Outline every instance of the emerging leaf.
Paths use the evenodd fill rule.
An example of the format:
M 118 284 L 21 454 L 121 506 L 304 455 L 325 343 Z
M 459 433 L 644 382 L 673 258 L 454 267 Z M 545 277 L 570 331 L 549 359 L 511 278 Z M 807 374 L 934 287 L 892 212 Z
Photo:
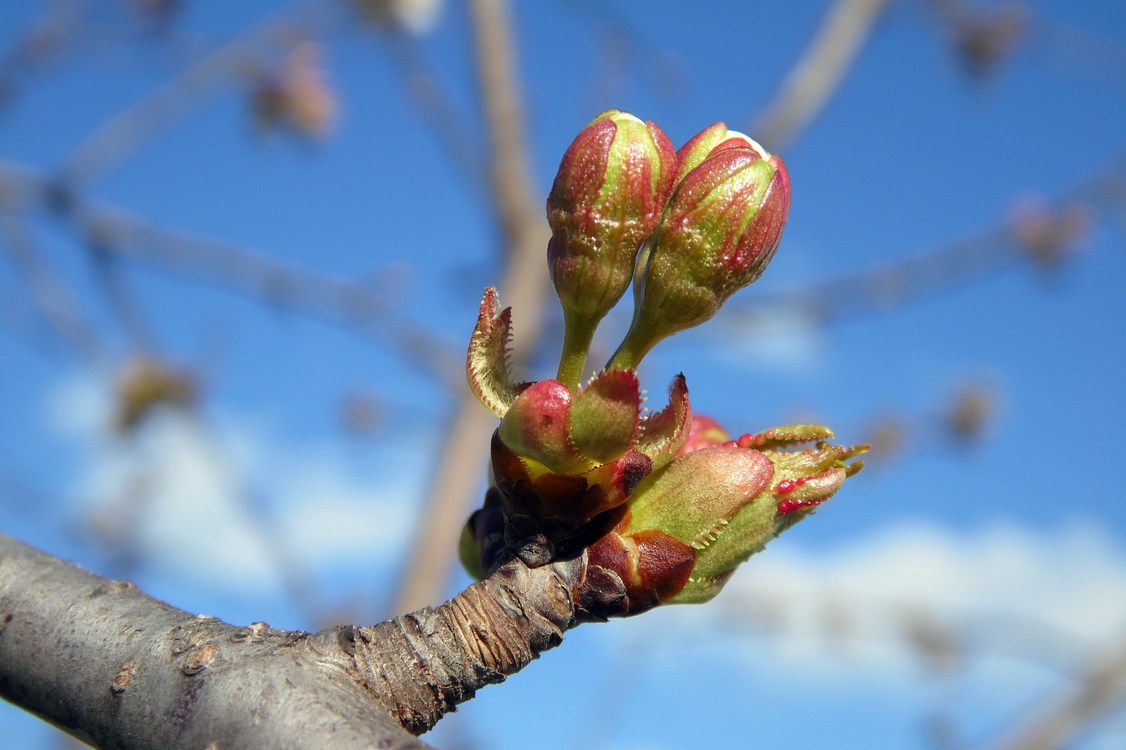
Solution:
M 739 447 L 765 450 L 783 447 L 799 443 L 830 439 L 834 437 L 833 431 L 825 426 L 813 424 L 798 424 L 773 428 L 762 432 L 745 434 L 739 437 L 736 441 Z
M 639 383 L 635 370 L 611 370 L 599 374 L 575 397 L 571 410 L 571 438 L 579 452 L 599 464 L 617 459 L 636 442 L 640 424 L 641 396 Z
M 499 301 L 495 287 L 488 287 L 483 297 L 477 322 L 469 344 L 466 363 L 468 383 L 481 403 L 499 417 L 504 417 L 517 394 L 511 378 L 509 348 L 511 333 L 511 308 L 505 308 L 498 313 Z
M 693 423 L 693 414 L 688 397 L 688 391 L 683 374 L 677 374 L 669 388 L 669 403 L 663 410 L 649 415 L 644 419 L 637 448 L 652 460 L 654 470 L 661 468 L 670 462 L 682 449 L 689 437 Z

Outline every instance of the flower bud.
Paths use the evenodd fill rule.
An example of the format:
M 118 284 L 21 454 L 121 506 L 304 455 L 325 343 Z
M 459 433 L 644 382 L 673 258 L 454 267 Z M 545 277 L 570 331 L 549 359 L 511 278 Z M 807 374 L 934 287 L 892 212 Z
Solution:
M 726 123 L 718 122 L 700 132 L 681 147 L 677 152 L 678 169 L 677 184 L 690 172 L 698 166 L 709 156 L 719 151 L 734 148 L 750 148 L 758 152 L 762 159 L 770 160 L 770 156 L 757 142 L 741 132 L 728 130 Z
M 644 529 L 659 529 L 701 551 L 721 533 L 732 517 L 770 485 L 774 472 L 773 464 L 762 452 L 730 446 L 721 446 L 702 450 L 680 456 L 661 473 L 652 475 L 638 487 L 630 503 L 630 517 L 626 533 Z M 769 520 L 773 520 L 774 508 L 769 511 Z
M 636 372 L 614 370 L 603 372 L 575 395 L 557 380 L 544 380 L 531 384 L 519 394 L 500 423 L 498 435 L 502 442 L 517 455 L 541 464 L 547 471 L 558 473 L 583 472 L 619 458 L 636 444 L 642 425 L 641 412 L 642 397 Z
M 566 314 L 595 324 L 612 308 L 628 287 L 637 251 L 656 226 L 664 204 L 672 188 L 677 165 L 675 152 L 667 135 L 656 125 L 619 110 L 605 111 L 582 130 L 565 153 L 547 201 L 547 216 L 552 232 L 548 253 L 551 277 Z
M 640 451 L 638 445 L 663 444 L 657 435 L 643 443 L 639 442 L 650 426 L 641 413 L 642 396 L 635 371 L 614 370 L 601 373 L 576 394 L 558 380 L 544 380 L 529 385 L 516 397 L 493 436 L 491 484 L 500 501 L 506 535 L 513 543 L 541 534 L 559 550 L 598 515 L 622 505 L 639 482 L 652 470 L 654 460 Z M 658 425 L 669 440 L 687 431 L 668 418 Z M 667 448 L 674 453 L 680 446 L 676 441 Z
M 708 416 L 700 414 L 693 414 L 688 436 L 680 450 L 680 455 L 691 453 L 707 448 L 720 446 L 730 439 L 729 435 L 719 422 Z
M 546 205 L 552 235 L 548 248 L 549 270 L 564 312 L 564 339 L 557 378 L 574 391 L 582 377 L 596 325 L 623 295 L 630 282 L 639 249 L 654 230 L 673 185 L 678 162 L 670 140 L 658 126 L 617 110 L 608 110 L 588 125 L 576 138 L 564 156 Z
M 793 452 L 786 450 L 817 435 L 832 435 L 828 429 L 815 425 L 796 425 L 748 435 L 681 454 L 664 468 L 651 474 L 639 484 L 628 501 L 628 512 L 614 529 L 625 549 L 642 534 L 663 540 L 661 548 L 636 549 L 632 566 L 615 566 L 612 558 L 603 560 L 592 553 L 591 561 L 617 571 L 626 585 L 632 614 L 640 602 L 652 599 L 630 584 L 633 569 L 648 568 L 646 591 L 659 591 L 659 603 L 689 603 L 706 601 L 717 594 L 738 565 L 765 547 L 770 540 L 803 518 L 832 495 L 864 464 L 847 461 L 864 452 L 868 446 L 840 446 L 819 442 L 815 447 Z M 680 562 L 672 566 L 659 559 L 645 559 L 658 549 L 665 555 L 678 548 L 676 541 L 694 550 L 690 574 L 685 575 Z M 712 419 L 697 418 L 698 425 L 716 439 L 724 432 Z M 745 446 L 748 441 L 771 446 L 763 451 Z
M 778 246 L 789 209 L 790 191 L 787 169 L 778 156 L 768 156 L 761 148 L 739 145 L 740 139 L 722 141 L 676 185 L 646 257 L 639 260 L 635 288 L 635 313 L 631 329 L 610 364 L 615 367 L 633 367 L 658 342 L 671 334 L 697 325 L 711 318 L 733 293 L 759 278 Z M 693 158 L 706 144 L 688 150 L 685 158 Z
M 598 581 L 608 577 L 620 582 L 621 598 L 607 615 L 633 615 L 666 602 L 704 600 L 723 587 L 717 578 L 735 567 L 734 563 L 719 572 L 707 559 L 717 541 L 723 538 L 721 549 L 743 551 L 745 557 L 765 545 L 774 534 L 775 505 L 764 495 L 770 486 L 774 471 L 772 463 L 762 452 L 723 445 L 682 455 L 638 485 L 619 524 L 588 550 L 588 568 L 598 570 Z M 734 518 L 740 518 L 739 531 L 729 535 L 727 528 Z
M 668 603 L 697 603 L 706 601 L 718 594 L 735 569 L 752 555 L 762 550 L 769 541 L 809 515 L 816 507 L 836 493 L 847 479 L 863 467 L 863 461 L 846 462 L 865 452 L 869 446 L 838 446 L 820 442 L 816 447 L 794 452 L 772 449 L 763 451 L 742 448 L 736 443 L 690 455 L 706 455 L 716 451 L 738 451 L 759 457 L 756 461 L 766 460 L 773 467 L 768 482 L 755 496 L 749 499 L 711 533 L 695 540 L 696 562 L 689 582 L 674 596 L 668 599 Z M 787 441 L 780 438 L 779 445 L 786 445 Z M 803 439 L 795 436 L 795 442 Z

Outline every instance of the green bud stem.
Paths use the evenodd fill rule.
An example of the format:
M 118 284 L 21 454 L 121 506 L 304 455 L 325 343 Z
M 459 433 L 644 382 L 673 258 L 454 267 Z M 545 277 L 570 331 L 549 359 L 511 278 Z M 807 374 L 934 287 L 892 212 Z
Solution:
M 647 353 L 658 343 L 660 339 L 654 338 L 649 332 L 641 330 L 635 325 L 628 330 L 625 338 L 607 364 L 605 369 L 635 369 Z
M 586 366 L 588 352 L 592 342 L 597 323 L 584 317 L 564 315 L 564 337 L 557 378 L 573 392 L 577 391 Z

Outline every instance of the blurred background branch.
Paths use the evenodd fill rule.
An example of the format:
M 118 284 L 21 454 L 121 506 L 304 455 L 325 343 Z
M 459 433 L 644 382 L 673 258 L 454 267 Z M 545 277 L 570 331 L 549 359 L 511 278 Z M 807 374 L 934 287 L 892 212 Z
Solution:
M 770 151 L 779 151 L 787 147 L 822 110 L 843 78 L 888 4 L 888 0 L 836 0 L 825 17 L 820 28 L 801 58 L 783 80 L 777 94 L 749 126 L 748 131 Z
M 486 118 L 492 155 L 491 166 L 495 218 L 500 230 L 500 257 L 504 260 L 499 287 L 503 302 L 519 315 L 522 348 L 536 341 L 542 328 L 548 277 L 542 264 L 548 238 L 546 222 L 531 199 L 534 190 L 524 133 L 525 111 L 521 97 L 507 0 L 472 0 L 470 4 L 480 96 Z M 462 525 L 475 498 L 495 419 L 466 388 L 462 388 L 455 415 L 447 430 L 434 477 L 413 543 L 392 613 L 408 612 L 441 597 L 453 564 Z M 527 348 L 515 351 L 516 369 L 527 360 Z

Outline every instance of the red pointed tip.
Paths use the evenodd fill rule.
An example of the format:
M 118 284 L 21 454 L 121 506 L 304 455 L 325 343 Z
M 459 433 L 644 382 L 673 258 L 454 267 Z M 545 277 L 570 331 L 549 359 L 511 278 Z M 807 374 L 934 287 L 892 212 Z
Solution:
M 778 504 L 778 511 L 779 515 L 787 515 L 800 510 L 812 508 L 821 504 L 825 498 L 816 499 L 800 500 L 789 498 L 784 498 Z

